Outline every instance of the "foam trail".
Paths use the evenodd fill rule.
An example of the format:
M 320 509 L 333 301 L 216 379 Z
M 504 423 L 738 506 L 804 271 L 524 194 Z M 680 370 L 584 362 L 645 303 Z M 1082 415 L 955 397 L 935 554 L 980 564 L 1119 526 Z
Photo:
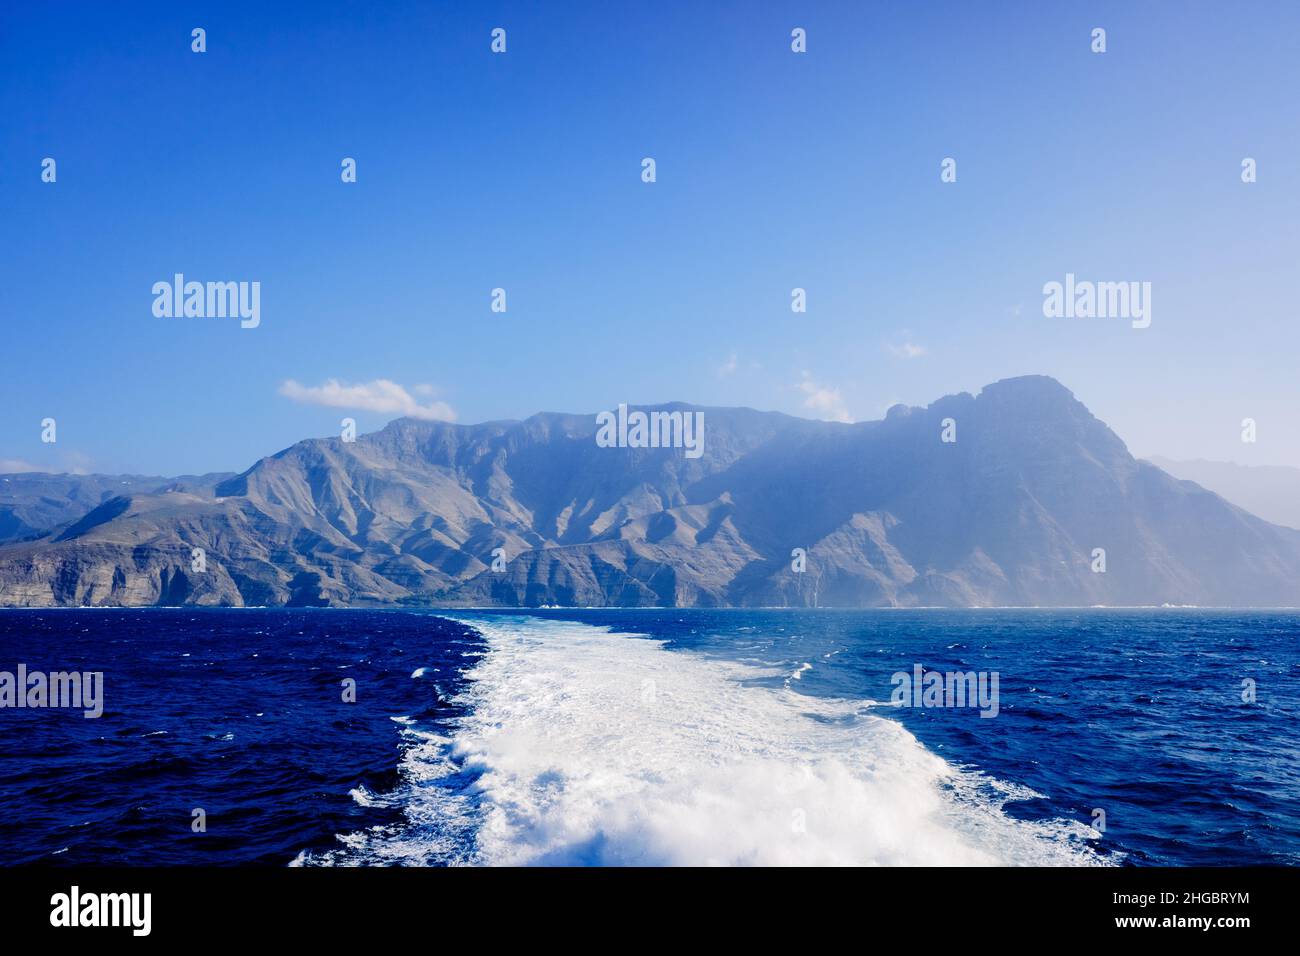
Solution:
M 525 865 L 893 865 L 1088 864 L 1102 861 L 1085 841 L 1094 832 L 1080 821 L 1036 823 L 1013 820 L 1002 811 L 1007 801 L 1037 795 L 949 764 L 923 747 L 900 723 L 870 713 L 874 702 L 817 698 L 796 693 L 784 682 L 754 679 L 789 676 L 769 668 L 664 648 L 664 643 L 564 621 L 495 617 L 467 621 L 483 635 L 488 651 L 466 674 L 467 688 L 456 701 L 468 709 L 449 738 L 405 727 L 407 745 L 400 770 L 405 784 L 392 796 L 404 806 L 407 823 L 339 837 L 343 847 L 329 855 L 294 862 Z
M 872 702 L 818 699 L 751 681 L 776 672 L 664 648 L 663 643 L 566 622 L 498 619 L 471 622 L 486 638 L 490 652 L 468 675 L 470 712 L 453 744 L 459 760 L 478 769 L 483 822 L 476 836 L 476 862 L 491 864 L 1079 864 L 1099 861 L 1082 839 L 1093 831 L 1080 823 L 1015 821 L 1001 812 L 1006 800 L 1033 795 L 953 767 L 924 748 L 901 724 L 867 713 Z

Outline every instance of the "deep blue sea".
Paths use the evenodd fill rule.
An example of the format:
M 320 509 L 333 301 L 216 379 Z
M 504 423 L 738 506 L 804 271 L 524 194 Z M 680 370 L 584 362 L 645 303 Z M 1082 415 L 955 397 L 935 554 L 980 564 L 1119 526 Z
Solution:
M 1300 613 L 1181 610 L 979 611 L 615 610 L 496 611 L 107 609 L 0 612 L 0 671 L 102 671 L 104 711 L 96 720 L 70 709 L 0 709 L 0 863 L 351 865 L 398 864 L 907 864 L 1221 865 L 1300 864 Z M 895 707 L 896 674 L 912 674 L 923 672 L 998 674 L 997 716 L 981 718 L 978 706 Z

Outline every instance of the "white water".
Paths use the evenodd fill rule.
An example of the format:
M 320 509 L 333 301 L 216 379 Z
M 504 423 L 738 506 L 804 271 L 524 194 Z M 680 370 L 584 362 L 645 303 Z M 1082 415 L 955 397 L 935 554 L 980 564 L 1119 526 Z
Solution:
M 1092 829 L 1079 822 L 1030 823 L 1013 820 L 1001 811 L 1006 801 L 1035 795 L 948 764 L 924 748 L 900 723 L 871 714 L 872 702 L 818 699 L 753 679 L 789 676 L 763 668 L 665 648 L 662 643 L 581 624 L 549 620 L 491 618 L 469 621 L 488 642 L 488 653 L 467 673 L 469 714 L 451 740 L 413 731 L 403 764 L 408 825 L 341 837 L 346 849 L 327 862 L 466 862 L 493 865 L 560 864 L 651 865 L 895 865 L 1086 864 L 1100 861 L 1085 842 Z M 442 785 L 463 767 L 479 774 L 460 794 Z

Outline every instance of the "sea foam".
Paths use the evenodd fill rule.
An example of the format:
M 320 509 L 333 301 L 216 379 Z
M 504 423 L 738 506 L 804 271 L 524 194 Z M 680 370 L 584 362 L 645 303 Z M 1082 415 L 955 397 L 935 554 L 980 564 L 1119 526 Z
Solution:
M 1025 822 L 1004 813 L 1006 802 L 1038 795 L 948 763 L 928 750 L 901 724 L 873 713 L 874 701 L 813 698 L 769 678 L 788 676 L 761 666 L 665 648 L 665 643 L 583 624 L 549 620 L 495 617 L 469 621 L 485 638 L 488 653 L 466 673 L 467 687 L 457 701 L 468 709 L 450 737 L 411 734 L 402 767 L 408 824 L 340 837 L 345 849 L 326 862 L 473 863 L 491 865 L 1075 865 L 1101 862 L 1088 843 L 1093 829 L 1078 821 Z

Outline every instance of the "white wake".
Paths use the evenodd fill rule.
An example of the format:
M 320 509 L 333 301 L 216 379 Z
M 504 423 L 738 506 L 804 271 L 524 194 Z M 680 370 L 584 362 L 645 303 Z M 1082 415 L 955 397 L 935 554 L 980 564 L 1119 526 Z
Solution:
M 778 671 L 664 648 L 664 643 L 576 623 L 528 618 L 467 619 L 486 639 L 489 652 L 470 670 L 462 701 L 470 710 L 451 738 L 412 738 L 402 765 L 409 825 L 342 837 L 346 849 L 327 862 L 443 862 L 497 865 L 1076 865 L 1102 862 L 1088 844 L 1091 828 L 1079 822 L 1030 823 L 1005 815 L 1005 802 L 1035 795 L 949 764 L 923 747 L 900 723 L 872 714 L 872 702 L 812 698 L 763 678 L 787 676 Z M 462 793 L 445 787 L 452 774 L 466 782 Z

